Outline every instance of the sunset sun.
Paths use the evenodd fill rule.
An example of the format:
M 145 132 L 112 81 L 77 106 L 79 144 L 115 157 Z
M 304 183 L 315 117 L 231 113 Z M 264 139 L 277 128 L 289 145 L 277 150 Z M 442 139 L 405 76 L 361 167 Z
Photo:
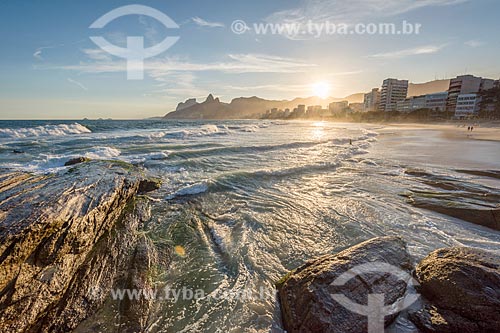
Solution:
M 331 87 L 330 83 L 323 81 L 321 82 L 317 82 L 313 84 L 312 85 L 312 91 L 314 95 L 323 99 L 328 98 L 331 91 Z

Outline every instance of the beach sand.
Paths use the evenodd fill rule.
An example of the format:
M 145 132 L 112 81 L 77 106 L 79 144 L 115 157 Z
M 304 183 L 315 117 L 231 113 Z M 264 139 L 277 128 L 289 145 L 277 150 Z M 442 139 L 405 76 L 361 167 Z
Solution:
M 456 124 L 438 124 L 434 125 L 422 124 L 389 124 L 375 129 L 379 134 L 380 144 L 373 147 L 374 154 L 381 155 L 411 164 L 415 163 L 429 166 L 446 167 L 454 169 L 461 168 L 484 170 L 500 170 L 500 127 L 494 124 L 482 125 L 475 125 L 472 133 L 465 128 Z
M 428 130 L 439 131 L 444 138 L 452 139 L 494 141 L 500 141 L 500 123 L 473 123 L 469 124 L 463 123 L 458 124 L 389 124 L 384 131 L 392 129 L 405 130 L 403 129 L 416 130 Z M 473 131 L 468 131 L 469 125 L 474 127 Z

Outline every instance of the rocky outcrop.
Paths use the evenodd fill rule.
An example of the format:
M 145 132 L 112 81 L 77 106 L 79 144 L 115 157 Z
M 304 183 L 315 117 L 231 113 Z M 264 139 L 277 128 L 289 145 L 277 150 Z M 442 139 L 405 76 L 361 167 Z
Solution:
M 367 317 L 350 311 L 332 298 L 331 294 L 342 294 L 355 303 L 362 304 L 367 304 L 367 294 L 384 294 L 385 304 L 393 304 L 404 297 L 407 287 L 407 281 L 401 280 L 389 273 L 372 273 L 353 276 L 343 285 L 331 285 L 335 280 L 344 273 L 353 268 L 366 263 L 388 264 L 394 267 L 396 271 L 408 272 L 411 268 L 409 255 L 405 243 L 398 237 L 382 237 L 370 240 L 345 250 L 337 254 L 330 254 L 307 262 L 284 277 L 277 285 L 284 325 L 288 332 L 367 332 Z M 394 316 L 385 317 L 385 325 L 389 324 Z
M 482 250 L 470 248 L 445 248 L 433 252 L 421 261 L 416 268 L 416 273 L 420 286 L 419 290 L 430 303 L 426 304 L 424 308 L 410 314 L 411 319 L 423 332 L 442 333 L 460 332 L 465 333 L 476 333 L 500 332 L 500 256 Z
M 500 193 L 498 190 L 481 185 L 462 182 L 450 177 L 430 174 L 424 171 L 410 170 L 405 172 L 430 188 L 431 189 L 415 189 L 403 195 L 408 198 L 408 203 L 416 207 L 429 210 L 493 229 L 500 230 Z
M 82 157 L 79 157 L 71 159 L 66 162 L 65 162 L 64 166 L 70 166 L 86 162 L 90 161 L 90 159 L 88 158 Z
M 176 110 L 177 111 L 179 111 L 193 106 L 198 104 L 196 98 L 192 98 L 190 99 L 189 99 L 184 102 L 180 102 L 177 107 Z
M 228 104 L 220 102 L 219 98 L 214 98 L 211 93 L 204 102 L 195 104 L 167 114 L 164 118 L 169 119 L 231 119 L 238 118 L 234 113 L 234 111 Z
M 140 181 L 138 189 L 138 194 L 144 194 L 159 189 L 161 186 L 161 181 L 159 180 L 151 180 L 147 179 L 149 180 L 144 180 Z
M 496 170 L 455 170 L 458 172 L 472 175 L 491 178 L 500 179 L 500 171 Z
M 127 272 L 134 263 L 132 253 L 140 251 L 142 242 L 137 235 L 142 222 L 147 219 L 147 201 L 138 206 L 135 196 L 141 183 L 140 174 L 133 166 L 118 162 L 101 162 L 96 161 L 77 165 L 57 175 L 34 175 L 20 172 L 0 171 L 0 332 L 68 332 L 75 328 L 86 318 L 96 312 L 109 296 L 110 289 L 121 281 L 129 279 Z M 156 265 L 152 259 L 149 265 Z M 143 322 L 134 323 L 140 326 Z

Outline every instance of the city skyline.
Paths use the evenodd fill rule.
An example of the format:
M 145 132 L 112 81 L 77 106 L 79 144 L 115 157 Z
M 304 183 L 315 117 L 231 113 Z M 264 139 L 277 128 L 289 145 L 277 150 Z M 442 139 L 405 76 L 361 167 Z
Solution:
M 271 3 L 232 3 L 192 1 L 184 3 L 157 1 L 140 1 L 141 5 L 150 6 L 168 15 L 179 25 L 179 41 L 163 53 L 145 61 L 145 79 L 140 81 L 127 80 L 125 60 L 108 54 L 96 46 L 89 37 L 96 33 L 88 27 L 99 17 L 120 6 L 137 3 L 130 1 L 89 2 L 68 4 L 62 1 L 22 4 L 7 0 L 0 5 L 2 18 L 0 38 L 4 46 L 0 58 L 2 72 L 0 96 L 2 119 L 107 118 L 127 119 L 160 116 L 175 109 L 177 103 L 192 97 L 204 99 L 210 92 L 226 101 L 242 96 L 255 96 L 279 100 L 323 94 L 340 98 L 356 93 L 367 93 L 387 77 L 403 78 L 417 84 L 435 79 L 450 79 L 466 73 L 497 80 L 500 76 L 500 65 L 494 57 L 500 49 L 495 33 L 500 26 L 496 17 L 500 4 L 491 0 L 470 1 L 464 0 L 386 1 L 355 1 L 351 4 L 335 1 L 278 1 Z M 291 36 L 287 34 L 259 34 L 251 28 L 253 23 L 278 24 L 285 22 L 297 24 L 346 23 L 378 24 L 385 22 L 400 25 L 403 21 L 421 25 L 421 33 L 406 35 L 382 35 L 352 34 Z M 101 32 L 116 45 L 124 45 L 127 36 L 143 36 L 150 47 L 171 33 L 152 18 L 131 15 L 116 20 Z M 250 28 L 242 34 L 235 33 L 231 24 L 242 19 Z M 14 28 L 17 32 L 15 36 L 9 34 Z

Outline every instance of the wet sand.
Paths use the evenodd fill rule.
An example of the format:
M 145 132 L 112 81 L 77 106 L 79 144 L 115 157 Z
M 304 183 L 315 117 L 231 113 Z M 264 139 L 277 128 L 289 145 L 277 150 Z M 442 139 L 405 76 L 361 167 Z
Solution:
M 376 154 L 382 154 L 386 157 L 392 158 L 401 162 L 422 164 L 423 165 L 455 169 L 500 170 L 500 127 L 489 125 L 474 126 L 474 132 L 467 131 L 467 126 L 463 127 L 456 124 L 438 124 L 434 125 L 420 124 L 388 124 L 374 129 L 379 133 L 380 145 L 375 145 L 372 150 Z
M 469 140 L 498 141 L 500 141 L 500 123 L 496 123 L 463 124 L 465 123 L 455 124 L 389 124 L 383 131 L 390 129 L 395 129 L 402 130 L 406 129 L 415 130 L 429 130 L 440 131 L 443 137 L 448 139 Z M 467 131 L 470 124 L 474 127 L 473 131 Z

